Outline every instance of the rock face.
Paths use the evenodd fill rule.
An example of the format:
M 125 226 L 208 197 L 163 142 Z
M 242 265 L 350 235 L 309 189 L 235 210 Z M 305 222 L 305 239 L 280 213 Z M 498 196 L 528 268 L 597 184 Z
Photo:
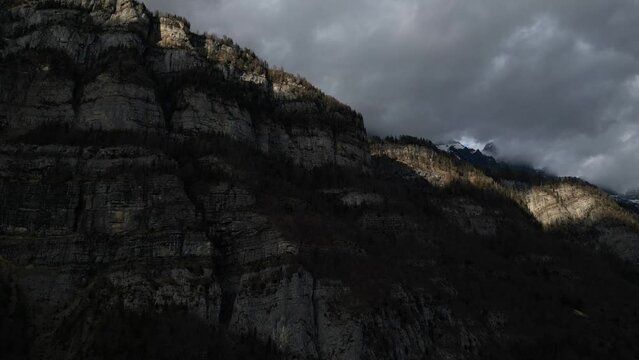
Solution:
M 192 34 L 187 20 L 169 15 L 153 15 L 141 4 L 128 0 L 16 2 L 1 12 L 3 41 L 0 51 L 3 61 L 0 95 L 2 137 L 7 138 L 13 135 L 38 130 L 43 124 L 62 123 L 72 128 L 110 130 L 170 132 L 190 136 L 205 133 L 223 134 L 267 152 L 284 156 L 307 168 L 333 164 L 361 168 L 368 164 L 366 135 L 361 116 L 300 79 L 288 74 L 272 70 L 251 52 L 240 48 L 229 39 Z
M 11 172 L 13 179 L 3 178 L 2 234 L 3 254 L 17 264 L 36 266 L 34 270 L 27 272 L 22 280 L 32 299 L 49 300 L 34 302 L 42 322 L 36 321 L 39 326 L 52 326 L 47 317 L 53 316 L 77 294 L 77 288 L 85 279 L 73 274 L 79 270 L 88 271 L 96 266 L 105 265 L 112 269 L 106 277 L 119 292 L 125 308 L 144 309 L 149 305 L 180 304 L 207 321 L 216 322 L 219 305 L 219 289 L 210 281 L 212 248 L 205 234 L 195 228 L 198 223 L 194 207 L 185 193 L 182 181 L 169 171 L 177 165 L 161 154 L 134 147 L 96 148 L 5 146 L 1 151 L 3 173 Z M 143 280 L 149 275 L 143 268 L 132 268 L 126 264 L 143 263 L 152 258 L 161 262 L 153 269 L 155 286 Z M 140 178 L 127 170 L 132 166 L 155 175 Z M 185 264 L 175 264 L 176 259 L 189 259 Z M 188 263 L 201 269 L 187 271 Z
M 627 260 L 638 259 L 636 219 L 600 198 L 596 190 L 581 183 L 563 182 L 535 186 L 492 179 L 474 167 L 423 145 L 373 144 L 371 159 L 361 116 L 297 77 L 269 68 L 248 49 L 241 49 L 229 39 L 193 34 L 185 18 L 150 13 L 138 2 L 123 0 L 10 0 L 0 10 L 0 333 L 2 359 L 264 359 L 359 359 L 604 358 L 633 358 L 636 354 L 638 285 L 627 269 L 583 245 L 605 245 Z
M 83 129 L 116 130 L 158 130 L 164 126 L 164 118 L 152 87 L 129 83 L 119 80 L 110 74 L 99 74 L 92 82 L 85 85 L 83 89 L 78 110 L 77 121 L 71 124 Z
M 525 204 L 531 212 L 543 225 L 548 227 L 569 222 L 581 222 L 596 223 L 607 218 L 615 218 L 631 223 L 635 220 L 632 216 L 624 211 L 608 196 L 599 189 L 583 184 L 566 182 L 562 183 L 533 187 L 526 191 L 524 197 Z

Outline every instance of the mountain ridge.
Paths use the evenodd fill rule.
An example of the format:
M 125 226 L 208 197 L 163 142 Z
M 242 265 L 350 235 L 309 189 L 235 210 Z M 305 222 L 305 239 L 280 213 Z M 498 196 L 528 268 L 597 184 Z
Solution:
M 444 144 L 437 145 L 438 149 L 452 154 L 458 158 L 467 162 L 481 169 L 488 175 L 494 178 L 505 180 L 531 182 L 541 182 L 545 180 L 562 179 L 573 179 L 576 181 L 585 181 L 577 177 L 561 177 L 552 175 L 542 170 L 535 169 L 526 165 L 514 164 L 504 161 L 500 161 L 496 159 L 498 152 L 496 145 L 490 141 L 484 148 L 484 150 L 474 149 L 465 146 L 459 142 L 455 141 Z M 609 194 L 623 207 L 633 212 L 639 212 L 639 198 L 636 191 L 629 191 L 624 194 L 620 194 L 593 184 L 590 184 Z
M 229 39 L 191 33 L 189 24 L 182 18 L 166 15 L 155 16 L 137 1 L 63 1 L 19 2 L 4 13 L 3 31 L 6 43 L 1 52 L 5 63 L 20 62 L 23 70 L 11 77 L 7 71 L 3 80 L 7 87 L 26 85 L 33 80 L 20 78 L 19 73 L 35 73 L 42 78 L 31 85 L 31 92 L 3 101 L 5 117 L 1 122 L 5 133 L 34 130 L 45 122 L 64 123 L 81 130 L 99 129 L 110 130 L 149 130 L 181 135 L 215 132 L 252 143 L 263 151 L 283 154 L 295 161 L 307 160 L 306 166 L 312 167 L 331 162 L 352 166 L 366 166 L 365 143 L 366 136 L 361 115 L 320 91 L 299 77 L 271 69 L 250 50 L 240 48 Z M 11 20 L 16 17 L 27 17 L 31 19 L 28 26 Z M 37 91 L 47 96 L 45 104 L 28 96 L 38 97 Z M 45 65 L 33 63 L 39 52 L 43 55 Z M 315 121 L 296 122 L 299 111 L 306 120 L 316 116 Z M 47 86 L 54 86 L 60 90 L 55 94 L 46 94 Z M 71 10 L 56 16 L 56 9 L 71 6 Z M 199 121 L 208 116 L 218 120 L 212 123 Z M 31 53 L 27 59 L 20 57 L 26 47 Z M 85 11 L 92 15 L 88 19 L 76 11 Z M 58 41 L 70 36 L 75 38 L 71 41 Z M 47 56 L 56 60 L 46 65 Z M 128 105 L 132 101 L 138 105 L 131 109 Z
M 600 204 L 606 204 L 618 214 L 618 219 L 627 224 L 635 226 L 639 223 L 636 218 L 623 212 L 618 206 L 614 206 L 605 192 L 596 186 L 577 178 L 567 177 L 563 178 L 535 172 L 531 177 L 526 169 L 521 176 L 528 176 L 527 181 L 519 181 L 510 177 L 510 172 L 494 172 L 492 166 L 497 163 L 494 158 L 484 155 L 478 150 L 470 150 L 462 145 L 458 147 L 445 146 L 443 151 L 441 146 L 435 146 L 429 141 L 408 136 L 404 136 L 399 139 L 388 138 L 384 141 L 379 138 L 371 138 L 372 154 L 390 156 L 394 158 L 403 158 L 399 155 L 391 154 L 397 151 L 388 148 L 387 143 L 392 147 L 394 146 L 402 151 L 414 147 L 409 152 L 419 153 L 424 152 L 426 156 L 432 159 L 436 156 L 438 152 L 452 155 L 456 159 L 466 163 L 477 169 L 469 176 L 462 176 L 468 181 L 479 187 L 483 186 L 492 188 L 499 192 L 508 193 L 507 188 L 518 191 L 518 184 L 528 188 L 541 187 L 561 183 L 583 188 L 585 192 L 594 191 L 600 199 Z M 455 161 L 449 161 L 437 160 L 421 172 L 430 176 L 436 171 L 433 167 L 455 168 Z M 444 186 L 458 179 L 451 178 L 444 180 L 428 176 L 429 181 L 437 186 Z M 451 174 L 464 174 L 462 170 L 441 170 L 437 171 L 444 171 Z M 473 158 L 469 159 L 466 153 L 471 153 L 481 158 L 479 162 Z M 551 225 L 550 221 L 539 220 L 542 224 Z M 506 163 L 499 163 L 505 167 L 511 167 Z M 421 161 L 417 163 L 423 165 L 429 163 Z M 511 171 L 519 171 L 518 165 Z M 489 162 L 489 166 L 484 165 Z

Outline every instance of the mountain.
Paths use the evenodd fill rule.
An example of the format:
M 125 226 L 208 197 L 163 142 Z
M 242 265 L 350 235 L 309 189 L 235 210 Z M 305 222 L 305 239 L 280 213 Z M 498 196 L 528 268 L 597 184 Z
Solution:
M 452 141 L 445 143 L 436 145 L 439 150 L 443 151 L 449 151 L 462 150 L 467 149 L 467 147 L 457 141 Z
M 489 156 L 495 157 L 498 156 L 499 152 L 498 147 L 492 142 L 488 142 L 484 147 L 482 151 L 485 154 Z
M 532 177 L 531 181 L 515 181 L 508 175 L 516 171 L 517 167 L 510 168 L 510 172 L 499 173 L 491 170 L 486 164 L 499 164 L 495 166 L 511 167 L 507 164 L 500 163 L 476 150 L 470 149 L 462 145 L 441 147 L 422 141 L 416 141 L 410 137 L 403 137 L 398 140 L 393 138 L 372 138 L 371 143 L 371 153 L 375 156 L 388 157 L 408 166 L 434 186 L 442 188 L 459 182 L 468 183 L 481 189 L 488 189 L 502 194 L 516 202 L 536 218 L 539 223 L 550 228 L 570 222 L 583 222 L 595 224 L 602 220 L 615 220 L 632 226 L 637 224 L 637 218 L 619 207 L 613 199 L 604 191 L 579 179 L 554 177 L 547 175 Z M 520 176 L 528 178 L 526 170 Z M 443 152 L 441 148 L 448 148 L 448 152 Z
M 524 164 L 511 163 L 497 160 L 495 157 L 499 155 L 497 147 L 493 142 L 486 144 L 483 151 L 467 147 L 457 141 L 453 141 L 448 143 L 437 145 L 437 148 L 442 151 L 448 152 L 460 159 L 468 162 L 481 169 L 490 176 L 502 179 L 518 180 L 530 182 L 533 181 L 539 181 L 551 176 L 545 172 Z
M 619 204 L 628 209 L 637 213 L 639 213 L 639 190 L 632 190 L 634 191 L 629 191 L 624 194 L 613 194 L 612 197 L 617 200 Z
M 639 220 L 599 189 L 577 179 L 500 175 L 440 149 L 427 140 L 406 136 L 384 139 L 366 136 L 362 115 L 326 95 L 301 78 L 275 69 L 227 38 L 192 33 L 185 18 L 149 12 L 143 4 L 129 0 L 9 0 L 0 7 L 0 332 L 0 359 L 548 359 L 634 359 L 639 352 L 638 304 Z
M 455 141 L 445 144 L 439 145 L 437 146 L 439 150 L 451 153 L 460 159 L 468 162 L 477 167 L 489 169 L 492 168 L 496 168 L 500 166 L 506 166 L 506 164 L 500 164 L 491 156 L 485 155 L 479 150 L 470 148 L 465 146 L 459 142 Z
M 535 169 L 527 165 L 515 164 L 497 160 L 495 157 L 499 156 L 499 151 L 497 146 L 492 142 L 487 143 L 482 151 L 467 147 L 457 141 L 452 141 L 447 143 L 437 145 L 438 149 L 451 154 L 459 159 L 463 160 L 482 170 L 488 175 L 497 180 L 504 181 L 521 181 L 529 183 L 534 182 L 538 183 L 558 178 L 541 170 Z M 632 212 L 639 213 L 639 189 L 622 194 L 618 194 L 610 192 L 611 196 L 623 207 Z

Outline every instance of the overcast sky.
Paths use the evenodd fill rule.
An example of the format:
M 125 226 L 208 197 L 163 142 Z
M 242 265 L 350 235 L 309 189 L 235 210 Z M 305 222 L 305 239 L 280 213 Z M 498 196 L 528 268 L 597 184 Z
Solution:
M 618 191 L 639 187 L 639 0 L 207 0 L 146 0 L 147 7 L 186 16 L 191 22 L 193 30 L 231 36 L 241 46 L 250 47 L 270 64 L 304 76 L 321 89 L 360 111 L 370 134 L 408 134 L 440 141 L 456 139 L 477 147 L 494 140 L 503 156 L 524 161 L 557 174 L 578 176 Z

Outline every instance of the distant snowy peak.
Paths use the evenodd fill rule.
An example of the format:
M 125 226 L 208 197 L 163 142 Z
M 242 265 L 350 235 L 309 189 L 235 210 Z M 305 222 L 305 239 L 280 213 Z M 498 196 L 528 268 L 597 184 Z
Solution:
M 624 195 L 626 198 L 639 201 L 639 189 L 635 189 L 627 192 Z
M 532 179 L 543 179 L 550 175 L 527 164 L 517 163 L 510 163 L 497 159 L 498 148 L 492 141 L 483 146 L 483 150 L 476 149 L 466 146 L 461 141 L 451 141 L 446 143 L 436 145 L 439 150 L 446 152 L 459 159 L 465 161 L 478 168 L 481 169 L 491 176 L 497 177 L 501 179 L 530 181 Z
M 452 141 L 445 143 L 436 145 L 439 150 L 443 151 L 448 152 L 456 150 L 462 150 L 469 149 L 458 141 Z M 470 149 L 472 150 L 474 150 L 475 149 Z
M 635 212 L 639 213 L 639 190 L 634 190 L 626 192 L 625 194 L 616 194 L 612 196 L 618 203 L 625 207 L 635 211 Z
M 482 154 L 486 156 L 496 158 L 498 154 L 498 149 L 496 145 L 492 142 L 487 143 L 481 150 L 466 146 L 459 141 L 448 141 L 450 142 L 443 143 L 436 145 L 438 149 L 442 151 L 447 152 L 458 155 L 458 152 L 461 151 L 466 152 L 472 154 Z
M 458 141 L 449 141 L 449 142 L 436 145 L 439 150 L 450 153 L 458 158 L 469 161 L 468 156 L 477 156 L 486 157 L 479 149 L 472 148 L 465 145 Z

